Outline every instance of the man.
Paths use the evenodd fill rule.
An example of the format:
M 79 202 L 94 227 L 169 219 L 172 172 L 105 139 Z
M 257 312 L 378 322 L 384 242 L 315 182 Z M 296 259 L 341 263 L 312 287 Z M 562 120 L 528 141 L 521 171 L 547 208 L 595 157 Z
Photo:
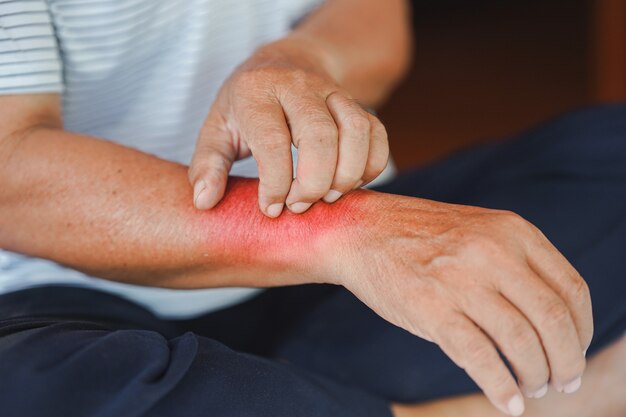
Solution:
M 589 144 L 568 119 L 507 146 L 485 148 L 391 182 L 380 192 L 357 190 L 382 173 L 389 155 L 382 123 L 356 103 L 375 108 L 407 69 L 410 41 L 407 6 L 403 1 L 330 0 L 321 5 L 313 1 L 75 1 L 13 0 L 0 3 L 2 29 L 0 245 L 3 249 L 0 358 L 2 404 L 8 415 L 219 415 L 391 415 L 390 402 L 410 403 L 481 390 L 497 409 L 514 416 L 524 412 L 524 397 L 540 398 L 552 389 L 568 394 L 579 390 L 594 327 L 588 286 L 577 271 L 538 229 L 515 213 L 476 206 L 518 210 L 550 232 L 566 254 L 589 256 L 587 281 L 603 295 L 604 309 L 596 310 L 597 350 L 625 331 L 623 261 L 614 251 L 624 239 L 624 147 L 614 136 L 624 132 L 621 107 L 582 114 L 575 118 L 577 128 L 607 125 L 594 161 Z M 561 175 L 596 179 L 562 184 L 535 175 L 548 171 Z M 366 308 L 350 294 L 334 286 L 275 288 L 259 294 L 258 288 L 311 284 L 340 284 L 372 309 Z M 565 200 L 586 192 L 594 193 L 598 207 Z M 611 246 L 596 254 L 589 248 L 599 241 Z M 227 175 L 255 175 L 251 155 L 258 166 L 258 180 Z M 427 341 L 437 344 L 471 379 Z M 421 411 L 394 405 L 394 414 Z M 294 180 L 292 145 L 299 151 Z M 543 137 L 558 138 L 552 148 L 542 143 Z M 587 218 L 590 208 L 598 209 L 598 218 Z

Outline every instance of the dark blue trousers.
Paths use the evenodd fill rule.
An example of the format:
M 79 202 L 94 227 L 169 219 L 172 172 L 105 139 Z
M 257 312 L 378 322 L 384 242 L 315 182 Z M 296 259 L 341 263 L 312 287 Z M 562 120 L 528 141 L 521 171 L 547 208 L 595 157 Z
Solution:
M 0 296 L 0 415 L 4 417 L 143 416 L 213 416 L 218 417 L 273 416 L 390 416 L 389 401 L 415 402 L 477 391 L 473 382 L 434 345 L 417 338 L 379 318 L 347 291 L 335 286 L 311 285 L 272 289 L 245 303 L 187 321 L 164 321 L 126 300 L 90 290 L 64 287 L 41 287 Z M 626 332 L 626 104 L 593 108 L 566 115 L 518 137 L 462 152 L 427 168 L 402 175 L 382 191 L 450 202 L 513 210 L 537 225 L 577 268 L 591 287 L 596 329 L 590 355 Z

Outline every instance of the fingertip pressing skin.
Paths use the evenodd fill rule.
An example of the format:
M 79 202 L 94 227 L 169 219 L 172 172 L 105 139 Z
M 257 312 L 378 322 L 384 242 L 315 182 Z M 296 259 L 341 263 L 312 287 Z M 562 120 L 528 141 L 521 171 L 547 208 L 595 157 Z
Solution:
M 278 217 L 282 212 L 284 205 L 283 203 L 274 203 L 276 204 L 272 204 L 267 207 L 266 213 L 269 217 L 274 218 Z
M 298 202 L 297 202 L 290 205 L 289 206 L 290 211 L 295 214 L 301 214 L 308 210 L 312 205 L 312 203 Z
M 205 179 L 199 179 L 194 186 L 194 207 L 199 210 L 207 210 L 216 206 L 223 196 L 225 188 L 225 184 L 221 185 L 210 184 Z
M 333 203 L 339 199 L 339 198 L 344 194 L 336 190 L 332 189 L 324 196 L 323 200 L 327 203 Z

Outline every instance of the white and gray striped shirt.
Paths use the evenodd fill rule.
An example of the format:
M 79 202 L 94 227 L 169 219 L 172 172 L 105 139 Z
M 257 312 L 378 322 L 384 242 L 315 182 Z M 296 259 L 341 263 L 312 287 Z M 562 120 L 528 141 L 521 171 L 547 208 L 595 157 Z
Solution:
M 186 164 L 190 161 L 198 131 L 222 82 L 256 47 L 285 35 L 294 23 L 323 0 L 0 0 L 0 94 L 54 92 L 62 94 L 64 126 L 66 130 L 93 135 L 171 160 Z M 172 318 L 188 317 L 232 304 L 252 295 L 258 290 L 239 288 L 196 290 L 173 290 L 139 287 L 91 277 L 49 261 L 0 250 L 0 293 L 54 283 L 89 287 L 118 294 L 146 306 L 160 316 Z M 252 158 L 234 164 L 233 175 L 256 176 L 256 167 Z

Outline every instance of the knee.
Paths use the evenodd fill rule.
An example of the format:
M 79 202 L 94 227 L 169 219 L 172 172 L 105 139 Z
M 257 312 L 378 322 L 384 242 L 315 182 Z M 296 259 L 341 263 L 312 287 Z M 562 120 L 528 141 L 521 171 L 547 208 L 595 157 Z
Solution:
M 158 415 L 173 415 L 180 414 L 179 404 L 193 403 L 200 409 L 210 409 L 213 416 L 226 417 L 236 417 L 246 415 L 271 415 L 279 417 L 296 415 L 309 417 L 390 416 L 390 410 L 387 402 L 284 363 L 234 351 L 216 341 L 198 337 L 199 347 L 195 360 L 185 377 L 168 396 L 168 401 L 160 403 L 155 409 Z M 188 334 L 183 337 L 197 337 L 194 335 Z
M 45 415 L 52 417 L 64 417 L 94 415 L 108 416 L 125 415 L 141 415 L 142 410 L 147 409 L 175 385 L 186 364 L 179 358 L 172 357 L 167 340 L 156 332 L 139 330 L 123 330 L 113 331 L 82 323 L 64 322 L 19 332 L 4 336 L 0 345 L 0 401 L 4 414 L 24 417 Z

